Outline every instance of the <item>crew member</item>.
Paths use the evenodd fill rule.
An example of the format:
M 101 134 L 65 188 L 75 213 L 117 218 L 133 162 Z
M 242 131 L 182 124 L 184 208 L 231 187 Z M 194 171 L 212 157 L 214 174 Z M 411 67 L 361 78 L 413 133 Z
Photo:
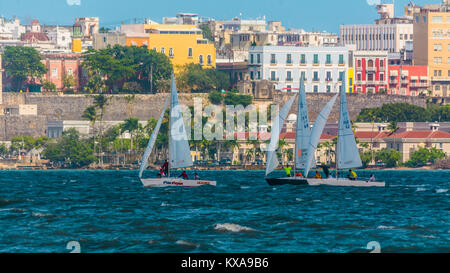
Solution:
M 357 178 L 357 174 L 351 169 L 350 168 L 348 178 L 351 180 L 356 180 Z
M 167 160 L 165 160 L 165 161 L 162 167 L 161 167 L 163 171 L 165 176 L 168 176 L 168 173 L 169 165 Z
M 288 177 L 291 177 L 291 172 L 292 168 L 290 166 L 286 166 L 284 169 L 286 173 L 287 178 Z
M 184 180 L 188 180 L 188 176 L 186 172 L 184 170 L 181 175 L 178 177 L 182 177 Z
M 321 175 L 317 170 L 314 177 L 316 179 L 322 179 L 322 176 Z

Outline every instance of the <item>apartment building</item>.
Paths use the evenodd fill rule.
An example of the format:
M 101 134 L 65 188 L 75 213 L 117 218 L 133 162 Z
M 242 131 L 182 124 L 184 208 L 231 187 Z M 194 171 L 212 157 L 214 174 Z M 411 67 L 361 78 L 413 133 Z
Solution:
M 340 25 L 340 32 L 341 44 L 346 45 L 356 45 L 356 50 L 367 51 L 377 51 L 400 52 L 405 48 L 407 42 L 413 40 L 413 25 L 410 19 L 406 17 L 398 18 L 394 18 L 394 8 L 393 4 L 384 4 L 376 6 L 381 18 L 375 21 L 375 24 L 371 25 Z
M 388 51 L 354 51 L 353 54 L 354 83 L 353 87 L 355 92 L 360 93 L 371 93 L 386 92 L 388 83 L 387 79 L 388 65 Z
M 388 93 L 391 94 L 413 96 L 417 96 L 421 94 L 427 94 L 428 82 L 427 66 L 403 65 L 404 66 L 393 65 L 389 65 L 389 76 L 388 80 L 389 84 Z
M 166 55 L 170 58 L 175 70 L 176 71 L 185 64 L 192 63 L 199 64 L 207 68 L 216 67 L 216 51 L 213 43 L 204 38 L 201 30 L 194 25 L 151 24 L 143 24 L 141 25 L 122 25 L 121 32 L 126 34 L 126 46 L 144 46 Z
M 430 77 L 429 81 L 432 96 L 441 97 L 446 97 L 450 96 L 450 1 L 446 0 L 443 5 L 426 5 L 414 13 L 414 57 L 413 61 L 415 65 L 423 65 L 428 66 L 428 73 Z
M 256 46 L 250 47 L 248 56 L 249 70 L 249 75 L 252 80 L 267 80 L 272 81 L 275 85 L 276 90 L 287 92 L 297 92 L 299 87 L 299 81 L 302 74 L 306 80 L 306 92 L 322 93 L 331 92 L 337 92 L 342 84 L 343 80 L 347 78 L 348 60 L 348 49 L 344 47 L 308 47 L 286 46 Z

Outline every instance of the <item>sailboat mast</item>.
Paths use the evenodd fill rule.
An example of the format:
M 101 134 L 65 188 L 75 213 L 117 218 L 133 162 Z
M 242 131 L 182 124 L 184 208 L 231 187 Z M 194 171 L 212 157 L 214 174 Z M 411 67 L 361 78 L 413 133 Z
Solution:
M 336 176 L 337 182 L 339 179 L 339 162 L 338 158 L 339 158 L 338 154 L 338 150 L 339 144 L 338 145 L 339 139 L 339 127 L 338 130 L 338 136 L 335 149 L 335 158 L 336 172 Z M 340 112 L 339 117 L 341 117 L 342 107 L 342 97 L 341 95 L 340 102 Z M 344 88 L 343 86 L 342 88 Z

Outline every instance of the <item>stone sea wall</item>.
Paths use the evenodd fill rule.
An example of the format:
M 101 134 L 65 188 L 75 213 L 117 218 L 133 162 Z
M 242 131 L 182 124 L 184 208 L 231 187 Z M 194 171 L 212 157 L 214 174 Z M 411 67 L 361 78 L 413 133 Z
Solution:
M 9 140 L 12 136 L 25 135 L 35 136 L 46 135 L 46 127 L 47 121 L 80 120 L 83 112 L 93 101 L 92 96 L 84 95 L 31 94 L 19 93 L 3 93 L 3 103 L 2 108 L 15 107 L 21 104 L 28 104 L 37 105 L 37 116 L 28 116 L 0 115 L 0 140 Z M 128 118 L 133 117 L 143 120 L 147 120 L 151 118 L 158 118 L 163 106 L 167 94 L 156 94 L 154 95 L 117 95 L 109 96 L 109 101 L 104 114 L 104 121 L 122 121 Z M 348 94 L 348 104 L 351 118 L 355 120 L 361 109 L 366 108 L 378 107 L 385 103 L 396 102 L 404 102 L 424 107 L 427 103 L 425 98 L 385 95 Z M 310 120 L 313 121 L 326 103 L 332 98 L 333 94 L 308 94 L 307 98 L 310 116 Z M 207 94 L 179 94 L 180 103 L 191 106 L 195 97 L 202 97 L 204 105 L 208 104 Z M 254 103 L 269 105 L 273 103 L 282 106 L 293 94 L 282 93 L 284 94 L 276 94 L 273 101 L 258 101 Z M 339 98 L 329 118 L 330 123 L 338 121 L 339 112 Z M 296 113 L 297 104 L 296 102 L 291 112 Z

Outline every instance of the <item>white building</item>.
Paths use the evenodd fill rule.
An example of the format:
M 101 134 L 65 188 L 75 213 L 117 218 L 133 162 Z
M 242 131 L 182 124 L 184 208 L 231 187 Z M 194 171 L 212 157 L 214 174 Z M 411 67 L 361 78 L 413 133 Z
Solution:
M 70 48 L 71 46 L 72 41 L 71 32 L 66 28 L 61 28 L 57 26 L 48 32 L 47 34 L 51 41 L 51 43 L 56 45 L 57 47 L 62 48 Z
M 18 18 L 14 18 L 10 20 L 5 19 L 4 17 L 0 17 L 0 40 L 19 40 L 22 34 L 26 33 L 26 27 L 20 24 L 20 20 Z
M 340 30 L 341 44 L 346 45 L 352 44 L 355 45 L 357 50 L 373 50 L 395 52 L 399 52 L 405 48 L 407 42 L 413 40 L 413 24 L 381 24 L 379 25 L 341 25 Z
M 286 92 L 294 91 L 297 92 L 299 87 L 300 76 L 304 74 L 305 80 L 306 92 L 322 93 L 331 92 L 337 92 L 342 84 L 342 80 L 347 78 L 348 61 L 349 51 L 346 47 L 309 47 L 287 46 L 257 46 L 255 47 L 250 47 L 248 60 L 249 66 L 249 74 L 251 79 L 256 80 L 260 79 L 273 81 L 276 89 Z

